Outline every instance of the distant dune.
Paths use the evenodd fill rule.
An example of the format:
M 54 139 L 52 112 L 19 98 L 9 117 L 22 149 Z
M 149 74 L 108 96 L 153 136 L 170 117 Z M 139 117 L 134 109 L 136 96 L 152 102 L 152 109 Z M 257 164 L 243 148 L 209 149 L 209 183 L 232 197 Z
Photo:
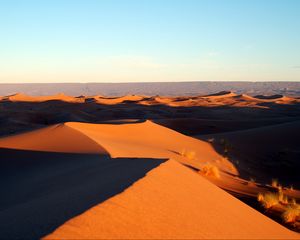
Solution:
M 272 102 L 285 104 L 296 103 L 300 103 L 300 98 L 294 97 L 289 97 L 281 95 L 274 95 L 270 96 L 266 95 L 259 95 L 252 97 L 245 94 L 239 95 L 230 91 L 222 91 L 217 93 L 206 95 L 173 97 L 171 96 L 153 96 L 135 95 L 131 95 L 108 97 L 98 95 L 92 96 L 86 96 L 82 95 L 78 96 L 68 96 L 62 93 L 54 95 L 44 96 L 32 96 L 20 93 L 0 97 L 0 101 L 21 102 L 38 102 L 59 101 L 73 103 L 89 103 L 93 102 L 105 105 L 113 105 L 125 103 L 134 103 L 144 105 L 157 105 L 162 104 L 176 107 L 177 106 L 189 107 L 192 106 L 205 106 L 226 105 L 244 106 L 245 104 L 253 106 L 260 107 L 259 103 L 266 102 Z
M 15 94 L 7 96 L 1 98 L 2 101 L 23 102 L 38 102 L 53 101 L 57 101 L 74 102 L 74 103 L 78 102 L 83 102 L 80 97 L 75 98 L 64 94 L 63 93 L 54 95 L 46 96 L 30 96 L 22 93 L 18 93 L 16 94 Z
M 292 121 L 297 117 L 300 119 L 300 98 L 289 96 L 283 96 L 279 98 L 263 99 L 254 97 L 244 94 L 238 94 L 231 91 L 223 91 L 218 93 L 209 95 L 185 96 L 164 96 L 126 95 L 119 97 L 109 97 L 101 95 L 73 96 L 62 94 L 57 94 L 46 96 L 32 96 L 21 93 L 0 97 L 0 131 L 0 135 L 5 135 L 42 127 L 52 124 L 76 121 L 93 123 L 98 122 L 126 119 L 152 119 L 166 126 L 187 134 L 196 135 L 199 130 L 203 133 L 215 133 L 222 129 L 225 131 L 255 127 L 261 124 L 264 125 L 281 122 Z M 188 119 L 196 123 L 192 125 L 187 123 Z M 236 121 L 234 126 L 228 121 Z M 185 121 L 185 125 L 177 123 Z M 210 123 L 204 119 L 210 119 Z

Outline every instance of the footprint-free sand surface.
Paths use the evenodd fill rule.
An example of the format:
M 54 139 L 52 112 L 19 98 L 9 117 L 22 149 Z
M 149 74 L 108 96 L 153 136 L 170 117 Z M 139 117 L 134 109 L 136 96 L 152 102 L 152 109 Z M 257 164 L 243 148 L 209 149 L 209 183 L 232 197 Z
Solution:
M 293 181 L 297 183 L 298 178 L 290 168 L 297 166 L 298 146 L 296 142 L 299 133 L 298 108 L 298 99 L 281 96 L 268 97 L 239 95 L 231 92 L 196 97 L 130 96 L 107 98 L 102 96 L 74 97 L 62 95 L 33 97 L 20 94 L 3 97 L 0 103 L 1 109 L 9 109 L 6 120 L 0 123 L 15 129 L 14 135 L 3 131 L 0 140 L 0 194 L 0 237 L 13 239 L 21 238 L 70 239 L 254 239 L 299 239 L 299 234 L 289 229 L 240 200 L 237 196 L 255 199 L 258 192 L 264 192 L 268 190 L 265 184 L 275 173 L 286 182 Z M 207 177 L 201 174 L 201 169 L 208 164 L 212 164 L 220 170 L 220 178 Z M 252 185 L 248 183 L 248 177 L 266 173 L 259 180 L 261 184 Z M 300 193 L 297 188 L 290 193 L 284 192 L 300 200 Z M 224 141 L 230 145 L 229 156 L 224 157 Z M 282 173 L 276 170 L 283 160 L 288 164 Z M 277 156 L 275 150 L 281 147 L 285 148 L 284 154 Z M 270 155 L 274 157 L 265 165 L 261 164 L 261 159 L 270 159 Z M 266 166 L 272 166 L 275 170 L 271 173 L 266 172 Z M 263 117 L 256 119 L 257 113 L 264 113 Z M 257 143 L 257 151 L 252 150 Z M 141 113 L 144 117 L 137 118 Z M 27 125 L 20 131 L 22 125 Z M 290 172 L 293 176 L 287 177 Z M 70 119 L 77 121 L 64 121 Z

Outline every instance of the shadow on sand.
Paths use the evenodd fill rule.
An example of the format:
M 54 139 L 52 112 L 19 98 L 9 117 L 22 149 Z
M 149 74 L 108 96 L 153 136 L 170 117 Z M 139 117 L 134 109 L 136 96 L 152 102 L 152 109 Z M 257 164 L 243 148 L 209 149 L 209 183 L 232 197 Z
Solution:
M 139 179 L 146 175 L 150 170 L 158 166 L 166 160 L 164 159 L 148 159 L 150 158 L 136 159 L 118 158 L 112 159 L 98 155 L 90 154 L 73 154 L 29 151 L 6 149 L 0 149 L 0 225 L 0 237 L 6 239 L 14 239 L 18 238 L 27 239 L 35 239 L 40 238 L 50 233 L 66 221 L 82 213 L 88 209 L 123 191 Z

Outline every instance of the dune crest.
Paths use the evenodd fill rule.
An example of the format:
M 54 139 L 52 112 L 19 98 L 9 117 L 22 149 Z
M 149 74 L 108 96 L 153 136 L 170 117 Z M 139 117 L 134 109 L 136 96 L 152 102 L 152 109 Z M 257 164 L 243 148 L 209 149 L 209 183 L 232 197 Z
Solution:
M 55 101 L 59 101 L 75 103 L 80 103 L 84 102 L 85 97 L 78 98 L 70 96 L 68 96 L 63 93 L 59 93 L 55 95 L 45 96 L 32 96 L 21 93 L 16 93 L 18 94 L 15 94 L 3 97 L 2 98 L 3 101 L 20 102 L 38 102 Z
M 5 148 L 56 152 L 89 153 L 108 153 L 111 157 L 154 158 L 172 158 L 198 169 L 204 164 L 208 162 L 216 164 L 220 169 L 234 174 L 238 174 L 233 165 L 227 159 L 220 163 L 222 156 L 217 153 L 209 143 L 183 135 L 175 131 L 159 125 L 147 120 L 148 121 L 137 123 L 113 124 L 94 124 L 74 122 L 70 122 L 56 125 L 26 133 L 21 134 L 0 139 L 0 147 Z M 182 155 L 182 151 L 194 152 L 194 158 L 188 158 Z
M 234 97 L 238 95 L 237 94 L 231 91 L 222 91 L 220 92 L 211 94 L 203 96 L 204 97 L 213 98 L 217 99 L 218 98 L 230 97 Z
M 4 138 L 0 138 L 0 147 L 3 148 L 40 151 L 52 152 L 75 153 L 94 153 L 107 154 L 103 147 L 98 144 L 83 134 L 70 127 L 65 124 L 57 124 L 52 126 L 51 126 L 37 130 Z
M 170 160 L 151 171 L 143 178 L 122 193 L 113 197 L 65 223 L 51 234 L 43 239 L 160 239 L 164 238 L 171 239 L 273 239 L 298 239 L 298 235 L 288 230 L 241 202 L 195 173 L 174 161 Z
M 281 95 L 266 96 L 260 95 L 254 97 L 244 94 L 239 95 L 230 91 L 222 91 L 217 93 L 201 96 L 183 96 L 179 97 L 169 96 L 155 96 L 133 95 L 129 95 L 112 97 L 108 97 L 100 95 L 90 96 L 77 96 L 79 97 L 68 96 L 62 93 L 50 96 L 32 96 L 21 93 L 2 97 L 0 97 L 0 101 L 23 102 L 29 102 L 33 103 L 36 102 L 59 101 L 70 103 L 95 103 L 101 105 L 108 105 L 131 104 L 144 105 L 148 106 L 163 105 L 173 107 L 194 107 L 192 106 L 210 107 L 225 106 L 225 105 L 237 107 L 249 107 L 264 108 L 263 103 L 290 104 L 300 103 L 300 99 Z

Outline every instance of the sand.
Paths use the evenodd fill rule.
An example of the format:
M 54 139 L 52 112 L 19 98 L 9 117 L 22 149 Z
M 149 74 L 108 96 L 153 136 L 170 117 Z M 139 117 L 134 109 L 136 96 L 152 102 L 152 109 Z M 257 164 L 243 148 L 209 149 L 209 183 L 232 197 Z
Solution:
M 270 97 L 239 95 L 232 92 L 222 92 L 213 95 L 178 97 L 159 96 L 153 97 L 133 95 L 120 97 L 88 96 L 73 97 L 62 94 L 36 97 L 19 94 L 3 97 L 0 101 L 0 108 L 5 116 L 0 118 L 0 124 L 6 124 L 15 132 L 28 131 L 0 138 L 0 186 L 0 236 L 6 238 L 90 239 L 162 239 L 250 239 L 299 239 L 299 234 L 288 229 L 229 194 L 255 200 L 257 193 L 271 190 L 265 183 L 273 176 L 275 167 L 284 170 L 274 153 L 283 146 L 290 150 L 284 152 L 284 163 L 290 164 L 285 172 L 278 171 L 275 177 L 297 182 L 298 176 L 289 176 L 297 167 L 299 116 L 299 99 L 282 96 Z M 216 166 L 220 172 L 220 178 L 206 176 L 200 171 L 207 163 Z M 224 157 L 224 144 L 220 144 L 224 138 L 234 147 L 229 148 L 228 156 Z M 249 176 L 263 175 L 259 183 L 249 184 Z M 289 192 L 284 188 L 285 194 L 300 199 L 300 191 Z M 270 170 L 261 164 L 267 160 Z M 187 133 L 198 138 L 185 135 L 179 132 Z
M 118 157 L 149 158 L 171 158 L 198 169 L 204 164 L 208 162 L 212 162 L 218 165 L 218 160 L 222 158 L 213 148 L 212 146 L 204 141 L 197 140 L 156 124 L 150 121 L 138 123 L 112 124 L 92 124 L 73 122 L 55 125 L 50 127 L 23 134 L 0 139 L 0 147 L 27 150 L 74 153 L 93 153 L 108 154 L 114 158 Z M 237 174 L 231 163 L 228 161 L 219 165 L 220 169 Z M 195 156 L 191 160 L 181 155 L 181 151 L 193 152 Z
M 299 238 L 298 234 L 293 233 L 259 213 L 207 181 L 202 177 L 176 162 L 171 160 L 151 171 L 143 178 L 122 193 L 96 206 L 79 216 L 67 222 L 44 239 L 160 239 L 275 239 Z

